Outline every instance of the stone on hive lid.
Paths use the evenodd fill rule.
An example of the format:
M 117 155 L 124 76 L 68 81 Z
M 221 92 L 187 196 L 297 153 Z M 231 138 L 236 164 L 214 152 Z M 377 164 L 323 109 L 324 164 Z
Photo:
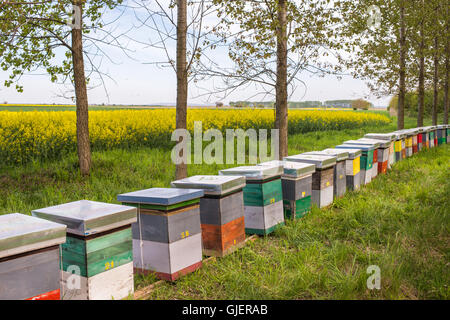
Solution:
M 0 215 L 0 258 L 14 255 L 39 249 L 53 246 L 61 244 L 66 241 L 66 227 L 65 225 L 26 215 L 17 213 Z
M 244 176 L 231 176 L 209 175 L 198 175 L 174 181 L 171 184 L 171 186 L 177 188 L 200 189 L 204 190 L 204 194 L 211 195 L 221 195 L 242 189 L 246 185 L 246 181 Z
M 167 206 L 183 202 L 200 198 L 204 196 L 204 191 L 200 189 L 192 189 L 170 188 L 151 188 L 118 195 L 117 200 L 123 203 L 136 203 Z
M 67 225 L 67 232 L 70 233 L 85 236 L 114 229 L 123 226 L 131 224 L 137 221 L 137 212 L 136 208 L 120 205 L 85 200 L 78 201 L 67 203 L 46 208 L 39 209 L 31 211 L 33 216 Z
M 396 135 L 392 133 L 367 133 L 369 134 L 365 134 L 364 138 L 374 139 L 381 140 L 386 140 L 391 141 L 395 140 Z
M 349 144 L 345 143 L 341 145 L 338 145 L 334 148 L 351 149 L 359 149 L 365 152 L 367 152 L 375 149 L 373 145 L 355 144 Z
M 348 151 L 343 149 L 333 149 L 329 148 L 321 151 L 317 151 L 305 152 L 304 154 L 326 155 L 336 156 L 337 160 L 335 161 L 343 161 L 347 159 L 348 159 L 349 155 Z
M 238 175 L 245 176 L 247 180 L 263 180 L 268 179 L 274 177 L 281 176 L 283 172 L 283 167 L 278 165 L 272 166 L 274 165 L 257 165 L 253 166 L 244 166 L 227 169 L 221 170 L 219 171 L 219 175 Z
M 357 140 L 371 142 L 375 143 L 379 143 L 379 148 L 386 149 L 384 148 L 389 148 L 391 141 L 386 140 L 382 140 L 369 138 L 361 138 Z
M 376 149 L 380 147 L 380 143 L 378 142 L 373 141 L 373 142 L 365 140 L 361 140 L 359 139 L 357 140 L 352 140 L 344 141 L 344 144 L 352 144 L 359 145 L 357 144 L 367 145 L 371 145 Z
M 325 169 L 333 166 L 336 165 L 337 158 L 336 156 L 326 155 L 313 155 L 303 154 L 299 154 L 297 155 L 289 156 L 284 158 L 285 161 L 302 162 L 310 163 L 315 164 L 317 169 Z
M 395 135 L 395 140 L 399 140 L 405 138 L 406 136 L 407 135 L 403 132 L 395 131 L 391 133 Z
M 353 159 L 360 157 L 362 154 L 362 150 L 359 148 L 345 148 L 347 149 L 339 148 L 331 148 L 329 149 L 336 150 L 346 150 L 344 151 L 348 152 L 348 159 L 352 160 Z M 328 150 L 327 148 L 326 150 Z

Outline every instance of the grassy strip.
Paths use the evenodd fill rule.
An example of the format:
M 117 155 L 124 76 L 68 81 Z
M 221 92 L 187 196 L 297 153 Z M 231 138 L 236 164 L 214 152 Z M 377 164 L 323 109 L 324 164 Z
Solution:
M 450 219 L 448 191 L 450 187 L 449 174 L 450 147 L 446 145 L 422 153 L 395 165 L 388 174 L 378 177 L 358 193 L 349 192 L 327 209 L 321 210 L 314 208 L 311 214 L 298 221 L 287 221 L 286 227 L 280 229 L 272 236 L 261 238 L 229 256 L 214 261 L 192 274 L 178 280 L 176 284 L 164 283 L 151 292 L 149 299 L 446 299 L 450 299 L 448 261 L 450 261 L 449 238 Z M 381 270 L 381 290 L 369 290 L 365 284 L 369 275 L 365 272 L 370 265 L 378 265 Z
M 273 237 L 260 240 L 219 261 L 208 275 L 210 284 L 205 284 L 204 295 L 195 292 L 191 294 L 192 288 L 183 293 L 184 298 L 293 298 L 380 297 L 384 298 L 419 297 L 448 297 L 448 271 L 444 269 L 432 271 L 422 275 L 421 286 L 410 285 L 414 293 L 401 295 L 398 290 L 398 276 L 392 275 L 394 286 L 392 295 L 370 292 L 365 295 L 354 289 L 354 273 L 360 277 L 357 285 L 365 287 L 365 269 L 351 270 L 350 275 L 338 269 L 348 256 L 355 260 L 351 265 L 364 259 L 364 249 L 366 239 L 333 240 L 333 249 L 329 248 L 332 238 L 326 238 L 344 227 L 350 236 L 360 227 L 359 220 L 349 215 L 349 224 L 342 225 L 339 219 L 348 215 L 336 214 L 349 208 L 338 206 L 348 200 L 347 206 L 351 207 L 367 199 L 369 204 L 382 203 L 380 199 L 367 191 L 378 186 L 376 190 L 385 188 L 385 177 L 379 177 L 359 194 L 348 194 L 334 204 L 332 211 L 314 209 L 314 213 L 293 226 L 290 222 Z M 174 166 L 170 161 L 170 152 L 164 149 L 152 148 L 142 148 L 131 151 L 118 149 L 93 153 L 93 172 L 87 180 L 78 174 L 77 160 L 74 155 L 55 161 L 39 161 L 16 167 L 0 164 L 0 214 L 18 212 L 29 214 L 31 210 L 76 200 L 85 199 L 116 203 L 116 194 L 152 187 L 169 187 L 174 173 Z M 289 135 L 289 155 L 311 150 L 319 150 L 339 144 L 346 140 L 358 138 L 369 132 L 386 132 L 395 130 L 395 123 L 383 126 Z M 444 228 L 444 234 L 435 234 L 427 240 L 432 242 L 429 254 L 433 255 L 438 251 L 448 262 L 448 221 L 442 220 L 432 226 Z M 441 161 L 448 171 L 448 146 L 431 150 L 397 165 L 397 170 L 401 173 L 403 166 L 429 154 L 430 161 Z M 188 285 L 195 274 L 181 280 L 175 285 L 166 285 L 154 292 L 150 298 L 176 298 L 175 293 L 168 290 L 168 286 L 175 290 L 183 287 L 184 280 Z M 306 271 L 299 279 L 295 273 L 287 274 L 278 288 L 279 271 L 284 271 L 283 256 L 291 256 L 290 252 L 297 252 L 302 255 L 286 262 L 291 269 L 299 268 Z M 448 198 L 429 189 L 423 189 L 423 201 L 428 201 L 428 196 L 440 196 L 441 200 L 430 203 L 427 208 L 433 212 L 440 212 Z M 189 165 L 189 175 L 202 174 L 215 174 L 227 165 Z M 405 200 L 398 201 L 393 194 L 387 193 L 393 200 L 385 202 L 394 208 L 392 218 L 403 217 L 411 209 L 402 205 Z M 404 176 L 405 183 L 412 181 L 420 191 L 422 180 L 431 178 L 429 188 L 433 188 L 434 170 L 419 173 L 425 176 Z M 157 281 L 155 277 L 136 277 L 137 288 L 146 286 Z M 375 219 L 363 229 L 368 233 L 381 232 Z M 363 221 L 367 219 L 364 207 L 359 206 L 357 217 Z M 390 250 L 387 255 L 381 251 L 386 244 L 381 242 L 379 256 L 393 259 Z M 353 278 L 347 285 L 337 281 L 336 277 Z M 406 128 L 415 126 L 415 119 L 406 119 Z M 390 249 L 397 236 L 389 233 L 391 239 L 387 242 Z M 400 184 L 398 189 L 408 193 L 413 186 L 406 187 Z M 330 265 L 322 265 L 323 261 L 335 260 L 334 270 Z M 328 226 L 322 230 L 322 219 L 330 219 Z M 295 243 L 305 243 L 306 246 L 295 247 L 291 244 L 293 236 Z M 257 267 L 247 275 L 244 271 L 253 265 Z M 429 163 L 425 162 L 416 165 L 425 169 Z M 428 253 L 421 252 L 423 260 L 428 259 Z M 209 292 L 210 285 L 221 290 Z M 384 292 L 384 266 L 382 270 L 382 283 Z M 232 272 L 221 274 L 227 268 L 233 268 Z M 421 231 L 411 229 L 410 233 L 417 232 L 420 239 Z M 226 282 L 235 276 L 238 282 Z M 411 260 L 417 259 L 415 253 L 411 253 Z M 388 176 L 392 177 L 397 171 L 393 170 Z M 418 204 L 418 210 L 426 209 Z M 417 226 L 422 229 L 423 220 Z M 300 231 L 299 239 L 294 237 Z M 393 187 L 398 182 L 394 178 Z M 198 286 L 192 282 L 193 289 Z M 244 287 L 241 295 L 240 285 Z M 293 227 L 296 231 L 289 233 Z M 375 254 L 370 252 L 370 258 Z M 347 249 L 347 240 L 350 244 Z

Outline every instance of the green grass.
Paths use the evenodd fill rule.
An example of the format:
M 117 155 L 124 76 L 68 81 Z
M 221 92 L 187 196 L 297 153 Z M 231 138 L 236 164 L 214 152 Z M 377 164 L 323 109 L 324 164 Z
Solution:
M 397 164 L 387 175 L 379 177 L 357 193 L 347 193 L 345 197 L 336 201 L 331 208 L 321 210 L 314 208 L 312 213 L 299 221 L 291 222 L 271 236 L 251 242 L 233 254 L 206 265 L 202 269 L 179 280 L 174 284 L 166 283 L 154 290 L 150 299 L 325 299 L 336 298 L 349 299 L 362 298 L 407 299 L 450 298 L 448 264 L 449 258 L 449 164 L 450 148 L 446 145 L 422 153 Z M 72 155 L 57 161 L 39 161 L 16 167 L 0 164 L 0 214 L 16 212 L 30 214 L 31 210 L 76 200 L 85 199 L 115 203 L 117 194 L 152 187 L 169 187 L 174 174 L 174 166 L 170 161 L 170 150 L 142 148 L 131 151 L 118 149 L 93 153 L 93 169 L 90 177 L 84 179 L 79 175 L 76 156 Z M 395 123 L 386 126 L 293 135 L 289 136 L 289 154 L 332 147 L 346 140 L 358 138 L 368 132 L 386 132 L 395 130 Z M 366 268 L 373 263 L 381 268 L 381 291 L 366 289 Z M 227 165 L 189 165 L 189 174 L 215 174 Z M 135 283 L 139 287 L 153 283 L 157 278 L 137 276 Z M 406 128 L 415 126 L 415 119 L 407 119 Z
M 273 235 L 259 239 L 231 255 L 206 265 L 200 270 L 179 280 L 176 284 L 164 283 L 152 292 L 150 299 L 450 299 L 449 287 L 450 277 L 448 262 L 450 258 L 449 245 L 449 174 L 450 147 L 446 145 L 422 153 L 397 164 L 388 174 L 379 177 L 356 193 L 348 193 L 329 208 L 320 210 L 314 207 L 312 213 L 300 220 L 290 221 Z M 381 270 L 381 290 L 369 290 L 366 286 L 368 275 L 366 271 L 369 265 L 378 265 Z

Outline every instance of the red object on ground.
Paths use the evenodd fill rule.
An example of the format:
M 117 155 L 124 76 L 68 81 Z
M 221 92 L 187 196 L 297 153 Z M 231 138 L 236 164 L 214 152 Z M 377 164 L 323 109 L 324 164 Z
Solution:
M 27 300 L 60 300 L 60 289 L 58 289 L 53 291 L 52 291 L 39 295 L 26 299 Z

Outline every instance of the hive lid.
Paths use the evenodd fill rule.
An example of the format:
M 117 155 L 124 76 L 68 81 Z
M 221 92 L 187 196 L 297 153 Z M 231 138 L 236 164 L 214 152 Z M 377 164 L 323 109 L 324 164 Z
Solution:
M 284 158 L 285 161 L 299 162 L 306 163 L 310 163 L 315 164 L 317 169 L 326 169 L 326 168 L 334 166 L 336 164 L 337 158 L 336 156 L 326 155 L 321 155 L 315 154 L 317 155 L 307 154 L 300 154 L 296 155 L 290 156 Z
M 395 140 L 396 135 L 392 133 L 367 133 L 369 134 L 365 134 L 364 138 L 374 139 L 381 140 L 386 140 L 391 141 Z
M 0 215 L 0 258 L 7 257 L 18 254 L 62 244 L 66 241 L 66 227 L 65 225 L 26 215 L 18 213 L 13 213 L 11 214 Z
M 379 148 L 385 149 L 390 147 L 391 141 L 385 140 L 374 139 L 368 138 L 361 138 L 357 140 L 363 141 L 367 141 L 370 142 L 379 143 Z
M 198 175 L 190 177 L 183 179 L 174 181 L 171 183 L 172 187 L 180 188 L 195 189 L 202 189 L 204 192 L 204 194 L 211 195 L 221 195 L 242 189 L 246 185 L 246 181 L 244 176 L 231 176 L 209 175 Z
M 380 147 L 380 143 L 378 142 L 363 140 L 359 140 L 359 139 L 357 140 L 352 140 L 344 141 L 344 144 L 348 144 L 359 145 L 359 144 L 366 145 L 370 145 L 374 147 L 374 149 L 376 149 Z
M 420 127 L 417 129 L 421 129 L 423 133 L 426 133 L 431 131 L 430 127 Z
M 426 130 L 428 132 L 436 130 L 436 126 L 425 126 L 427 127 L 422 127 L 422 129 Z
M 413 128 L 415 129 L 405 129 L 394 131 L 397 132 L 402 133 L 406 135 L 408 137 L 412 136 L 417 134 L 418 132 L 417 128 Z
M 330 148 L 328 149 L 327 149 L 320 151 L 305 152 L 304 154 L 312 154 L 327 155 L 336 156 L 337 160 L 335 161 L 343 161 L 347 159 L 348 159 L 349 155 L 348 151 L 343 149 L 334 149 Z
M 281 176 L 283 172 L 283 167 L 278 165 L 257 165 L 253 166 L 242 166 L 228 169 L 220 170 L 218 175 L 231 175 L 235 176 L 236 175 L 245 176 L 247 180 L 263 180 L 279 176 Z
M 441 125 L 437 125 L 437 128 L 440 129 L 444 129 L 448 128 L 448 125 L 442 124 Z
M 265 162 L 258 165 L 272 165 L 270 164 L 278 165 L 282 165 L 283 169 L 283 177 L 294 178 L 300 178 L 311 174 L 315 172 L 315 164 L 296 162 L 286 161 L 272 160 L 274 161 Z
M 395 135 L 395 140 L 400 140 L 405 138 L 406 136 L 406 134 L 402 132 L 396 131 L 391 133 Z
M 146 189 L 123 194 L 117 195 L 117 200 L 124 203 L 148 204 L 155 205 L 160 205 L 167 206 L 175 204 L 182 202 L 193 200 L 203 197 L 204 191 L 200 189 L 164 188 L 149 188 L 151 189 Z
M 346 144 L 346 143 L 344 144 L 335 146 L 335 148 L 344 149 L 359 149 L 364 152 L 367 152 L 375 149 L 372 145 L 356 144 Z
M 137 209 L 133 207 L 86 200 L 77 201 L 40 209 L 31 211 L 33 216 L 67 225 L 67 232 L 78 235 L 85 236 L 114 229 L 123 226 L 131 224 L 137 221 Z

